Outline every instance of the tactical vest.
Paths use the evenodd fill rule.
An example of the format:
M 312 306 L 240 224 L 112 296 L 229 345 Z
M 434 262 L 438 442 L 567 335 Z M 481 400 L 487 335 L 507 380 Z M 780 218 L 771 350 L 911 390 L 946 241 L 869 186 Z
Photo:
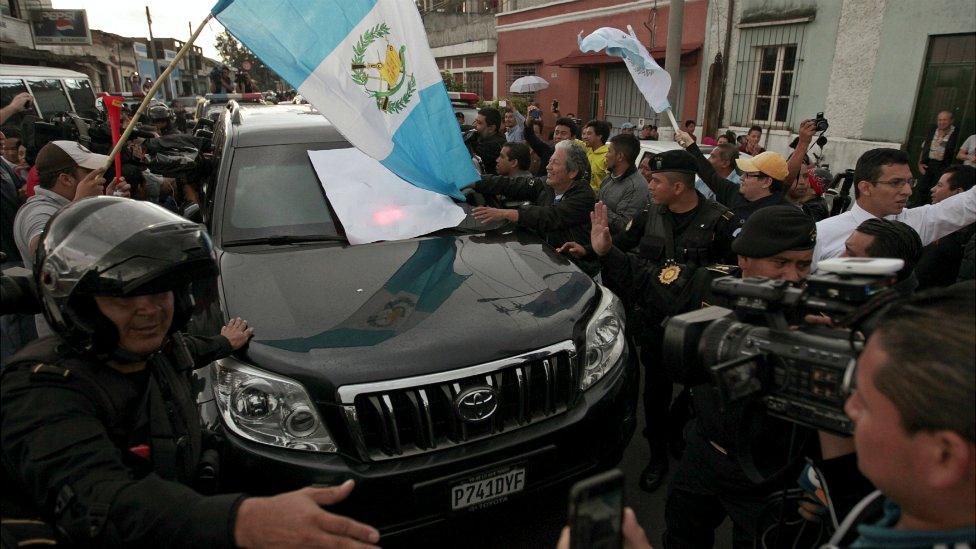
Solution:
M 678 263 L 698 266 L 721 262 L 723 258 L 711 257 L 713 243 L 717 224 L 724 218 L 732 220 L 724 214 L 732 215 L 727 209 L 713 202 L 702 200 L 697 213 L 680 238 L 680 242 L 676 242 L 670 216 L 667 212 L 667 207 L 663 205 L 652 206 L 645 225 L 645 230 L 638 246 L 639 255 L 649 260 L 662 262 L 671 258 Z
M 202 452 L 202 433 L 198 410 L 184 372 L 178 370 L 169 359 L 161 353 L 151 356 L 146 367 L 151 369 L 147 389 L 141 396 L 117 371 L 107 366 L 74 354 L 55 335 L 34 342 L 16 354 L 3 370 L 2 377 L 24 370 L 30 370 L 29 381 L 34 386 L 73 384 L 81 393 L 91 396 L 98 417 L 113 444 L 120 449 L 123 462 L 144 474 L 151 471 L 163 478 L 198 487 L 201 476 L 205 475 L 216 484 L 216 461 L 213 450 Z M 73 509 L 75 493 L 86 488 L 78 485 L 63 485 L 59 490 L 53 517 L 33 508 L 33 503 L 24 498 L 18 482 L 10 477 L 5 468 L 0 471 L 2 475 L 2 512 L 4 520 L 4 536 L 19 539 L 25 532 L 13 531 L 21 523 L 28 532 L 40 523 L 59 523 L 80 514 L 77 520 L 87 520 L 93 532 L 101 529 L 107 516 L 107 505 L 100 518 L 98 509 Z M 142 422 L 148 422 L 149 464 L 135 456 L 129 447 L 131 430 Z M 178 356 L 187 351 L 178 335 L 171 344 L 170 353 Z M 12 517 L 21 522 L 10 522 Z

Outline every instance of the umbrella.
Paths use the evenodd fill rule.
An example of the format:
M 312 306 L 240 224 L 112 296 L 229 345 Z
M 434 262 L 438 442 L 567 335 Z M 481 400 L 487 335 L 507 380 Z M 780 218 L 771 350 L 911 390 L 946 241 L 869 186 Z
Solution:
M 510 90 L 513 93 L 530 93 L 548 88 L 549 84 L 546 80 L 537 76 L 531 75 L 519 78 L 512 83 Z

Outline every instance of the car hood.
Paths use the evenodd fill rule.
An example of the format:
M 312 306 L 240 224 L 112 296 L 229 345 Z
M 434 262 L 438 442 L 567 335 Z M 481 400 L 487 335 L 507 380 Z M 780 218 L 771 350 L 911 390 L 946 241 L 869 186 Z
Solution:
M 346 384 L 414 376 L 465 367 L 515 355 L 573 338 L 576 325 L 597 293 L 593 281 L 564 258 L 539 241 L 510 233 L 496 235 L 442 236 L 356 246 L 310 245 L 223 251 L 219 257 L 224 308 L 230 317 L 243 317 L 256 332 L 243 357 L 265 369 L 302 380 L 313 392 L 328 391 Z

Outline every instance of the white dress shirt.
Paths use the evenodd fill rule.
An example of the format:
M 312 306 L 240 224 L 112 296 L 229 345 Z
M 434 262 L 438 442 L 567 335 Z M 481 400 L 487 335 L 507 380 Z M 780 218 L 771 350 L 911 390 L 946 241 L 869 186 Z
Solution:
M 976 186 L 969 190 L 945 199 L 937 204 L 926 205 L 902 210 L 899 214 L 886 216 L 885 219 L 901 221 L 915 229 L 925 246 L 940 238 L 976 222 Z M 817 263 L 822 260 L 839 256 L 845 249 L 845 241 L 863 221 L 877 217 L 864 210 L 856 201 L 852 209 L 839 215 L 822 220 L 817 223 L 817 234 L 813 260 L 812 271 L 816 271 Z

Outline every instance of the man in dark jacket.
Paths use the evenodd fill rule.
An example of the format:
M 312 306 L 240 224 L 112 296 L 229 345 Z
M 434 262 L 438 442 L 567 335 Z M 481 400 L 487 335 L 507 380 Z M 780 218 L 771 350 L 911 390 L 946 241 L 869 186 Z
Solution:
M 474 122 L 478 137 L 477 141 L 474 145 L 474 150 L 481 160 L 484 173 L 495 174 L 497 167 L 497 159 L 506 140 L 504 132 L 500 131 L 502 120 L 498 110 L 490 107 L 486 107 L 479 110 Z
M 690 388 L 692 402 L 697 416 L 685 431 L 687 443 L 683 458 L 670 482 L 665 514 L 667 529 L 664 535 L 665 545 L 672 548 L 713 547 L 715 530 L 728 516 L 733 520 L 733 547 L 752 547 L 756 531 L 756 523 L 767 497 L 781 487 L 779 478 L 757 485 L 749 478 L 736 458 L 737 435 L 749 426 L 743 423 L 742 410 L 722 406 L 718 391 L 705 371 L 687 371 L 678 363 L 670 361 L 666 364 L 675 380 Z M 647 312 L 654 321 L 709 305 L 728 304 L 711 291 L 711 279 L 736 272 L 731 266 L 700 266 L 647 262 L 632 254 L 626 254 L 613 246 L 605 216 L 598 211 L 594 218 L 591 240 L 593 250 L 600 258 L 604 281 L 621 292 L 621 299 L 648 303 Z M 757 276 L 799 283 L 809 274 L 816 234 L 814 221 L 792 205 L 765 208 L 747 221 L 732 245 L 743 278 Z M 768 458 L 778 468 L 784 464 L 790 427 L 783 421 L 768 418 L 750 431 L 753 453 Z
M 940 111 L 937 116 L 937 122 L 935 126 L 930 127 L 926 139 L 921 146 L 918 163 L 918 171 L 922 176 L 914 189 L 909 204 L 910 208 L 930 203 L 931 197 L 931 190 L 936 184 L 944 172 L 951 164 L 955 158 L 959 147 L 959 129 L 953 124 L 954 116 L 951 111 Z
M 0 382 L 0 458 L 3 490 L 0 494 L 3 541 L 46 538 L 70 543 L 74 547 L 277 547 L 331 541 L 376 543 L 376 530 L 318 507 L 343 500 L 352 489 L 351 481 L 337 488 L 311 488 L 267 498 L 249 498 L 242 494 L 203 495 L 195 489 L 215 489 L 216 453 L 208 449 L 189 379 L 189 371 L 226 356 L 246 343 L 252 332 L 241 319 L 234 319 L 214 338 L 194 338 L 180 334 L 194 308 L 189 283 L 217 276 L 211 240 L 199 226 L 151 204 L 117 197 L 99 197 L 71 203 L 52 218 L 38 248 L 34 276 L 39 282 L 42 308 L 56 334 L 33 343 L 10 359 Z M 54 524 L 43 535 L 21 529 L 27 525 Z
M 474 192 L 493 195 L 503 195 L 510 200 L 527 200 L 532 202 L 515 209 L 477 207 L 473 209 L 473 216 L 483 223 L 501 220 L 507 220 L 537 233 L 556 249 L 566 242 L 581 241 L 588 237 L 590 228 L 590 214 L 595 202 L 595 194 L 589 186 L 588 163 L 584 149 L 572 141 L 568 140 L 558 143 L 548 165 L 546 178 L 489 176 L 483 176 L 482 180 L 474 185 Z M 595 274 L 594 264 L 580 260 L 579 265 L 591 275 Z
M 553 131 L 553 145 L 543 141 L 541 137 L 536 134 L 532 126 L 532 122 L 535 118 L 529 116 L 525 123 L 524 136 L 526 142 L 538 156 L 540 160 L 540 172 L 545 170 L 554 151 L 555 144 L 564 140 L 569 140 L 578 139 L 580 130 L 572 118 L 563 117 L 556 119 Z M 529 106 L 529 112 L 536 110 L 539 108 Z M 543 175 L 541 172 L 535 175 Z
M 729 208 L 744 222 L 757 210 L 764 207 L 788 203 L 783 193 L 783 182 L 789 174 L 786 159 L 778 153 L 767 151 L 748 159 L 740 158 L 736 160 L 736 165 L 742 173 L 740 185 L 735 184 L 718 176 L 711 164 L 688 134 L 679 130 L 676 134 L 677 143 L 689 151 L 695 159 L 698 166 L 698 174 L 701 179 L 716 195 L 715 200 Z

